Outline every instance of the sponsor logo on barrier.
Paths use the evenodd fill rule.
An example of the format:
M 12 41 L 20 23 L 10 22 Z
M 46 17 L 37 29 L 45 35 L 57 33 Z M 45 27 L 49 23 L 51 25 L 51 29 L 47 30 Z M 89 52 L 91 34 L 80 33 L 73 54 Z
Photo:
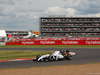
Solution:
M 78 44 L 78 41 L 62 41 L 62 44 Z
M 55 44 L 55 41 L 40 41 L 40 44 Z
M 90 44 L 88 45 L 93 44 L 100 44 L 100 41 L 86 41 L 86 44 Z
M 22 42 L 22 44 L 34 44 L 34 42 Z
M 13 42 L 6 42 L 6 45 L 100 45 L 100 40 L 86 40 L 88 41 L 84 40 L 78 40 L 80 41 L 76 40 L 71 40 L 67 41 L 69 40 L 65 40 L 61 41 L 63 40 L 55 41 L 56 40 L 48 41 L 50 40 L 45 41 L 41 40 L 43 41 L 27 41 Z

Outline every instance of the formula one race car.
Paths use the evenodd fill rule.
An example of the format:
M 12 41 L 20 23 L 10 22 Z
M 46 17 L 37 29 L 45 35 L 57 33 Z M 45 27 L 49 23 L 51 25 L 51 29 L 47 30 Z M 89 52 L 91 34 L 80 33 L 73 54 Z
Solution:
M 47 54 L 42 56 L 38 55 L 36 58 L 36 61 L 40 62 L 41 61 L 58 61 L 56 60 L 64 59 L 71 60 L 73 55 L 77 54 L 73 52 L 71 52 L 68 50 L 61 50 L 59 51 L 55 51 L 51 54 Z

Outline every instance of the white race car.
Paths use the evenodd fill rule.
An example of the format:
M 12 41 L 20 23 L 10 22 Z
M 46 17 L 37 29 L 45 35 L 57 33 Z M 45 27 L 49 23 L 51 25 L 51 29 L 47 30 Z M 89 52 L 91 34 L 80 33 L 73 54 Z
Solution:
M 73 52 L 71 52 L 68 50 L 61 50 L 59 51 L 55 51 L 51 54 L 47 54 L 42 56 L 38 55 L 36 58 L 36 61 L 40 62 L 41 61 L 52 61 L 57 60 L 55 61 L 62 59 L 64 59 L 71 60 L 73 55 L 77 54 Z

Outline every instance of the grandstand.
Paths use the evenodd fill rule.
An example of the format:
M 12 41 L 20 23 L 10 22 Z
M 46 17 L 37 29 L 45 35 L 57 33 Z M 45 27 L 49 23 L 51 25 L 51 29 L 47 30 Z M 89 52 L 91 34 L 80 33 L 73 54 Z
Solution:
M 51 37 L 49 38 L 54 37 L 100 37 L 100 17 L 55 17 L 49 16 L 51 17 L 40 17 L 40 34 L 45 37 Z

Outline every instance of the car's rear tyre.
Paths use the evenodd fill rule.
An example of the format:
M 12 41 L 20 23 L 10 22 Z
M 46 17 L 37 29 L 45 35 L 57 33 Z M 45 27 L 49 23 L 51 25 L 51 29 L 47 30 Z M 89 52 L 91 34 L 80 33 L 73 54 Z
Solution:
M 68 50 L 66 50 L 66 52 L 71 52 Z
M 66 58 L 67 60 L 71 60 L 72 58 L 72 57 L 69 53 Z

